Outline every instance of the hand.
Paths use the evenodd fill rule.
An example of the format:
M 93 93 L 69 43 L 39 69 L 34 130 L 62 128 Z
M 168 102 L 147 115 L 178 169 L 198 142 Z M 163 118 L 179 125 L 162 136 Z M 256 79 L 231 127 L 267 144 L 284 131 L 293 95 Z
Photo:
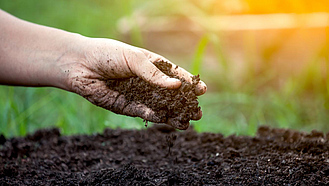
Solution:
M 84 36 L 80 43 L 81 48 L 79 48 L 82 57 L 72 64 L 65 67 L 65 71 L 68 75 L 68 84 L 71 86 L 70 91 L 74 92 L 82 96 L 94 104 L 116 113 L 135 117 L 137 116 L 153 122 L 161 122 L 154 112 L 145 105 L 132 102 L 128 104 L 124 96 L 106 86 L 106 80 L 121 78 L 128 78 L 134 76 L 142 77 L 147 82 L 163 87 L 171 89 L 180 88 L 181 82 L 177 79 L 168 77 L 153 65 L 154 62 L 163 60 L 169 62 L 169 61 L 161 56 L 141 48 L 134 47 L 121 42 L 109 39 L 102 39 L 86 38 Z M 185 70 L 172 64 L 172 71 L 181 77 L 191 82 L 191 74 Z M 204 82 L 200 81 L 196 89 L 196 94 L 201 95 L 205 93 L 207 88 Z M 202 117 L 201 111 L 192 119 L 197 120 Z M 172 125 L 169 118 L 167 124 Z
M 106 86 L 106 81 L 110 79 L 123 78 L 128 78 L 134 76 L 138 76 L 153 84 L 172 89 L 177 88 L 181 86 L 181 82 L 175 78 L 170 78 L 157 69 L 152 63 L 159 61 L 169 61 L 162 57 L 146 50 L 128 45 L 114 40 L 106 39 L 95 39 L 84 37 L 80 35 L 49 27 L 31 23 L 19 19 L 1 10 L 0 11 L 0 25 L 7 25 L 1 27 L 0 38 L 0 84 L 22 86 L 47 86 L 56 87 L 76 93 L 84 97 L 94 104 L 119 114 L 131 116 L 137 116 L 153 122 L 160 122 L 160 120 L 152 110 L 144 105 L 132 102 L 127 102 L 124 96 Z M 176 68 L 176 65 L 172 64 L 172 70 L 177 76 L 185 79 L 191 82 L 191 74 L 181 68 Z M 206 93 L 206 86 L 202 81 L 197 85 L 196 94 L 199 95 Z M 195 114 L 192 119 L 196 120 L 201 118 L 202 112 Z M 168 118 L 168 124 L 175 126 L 173 119 Z

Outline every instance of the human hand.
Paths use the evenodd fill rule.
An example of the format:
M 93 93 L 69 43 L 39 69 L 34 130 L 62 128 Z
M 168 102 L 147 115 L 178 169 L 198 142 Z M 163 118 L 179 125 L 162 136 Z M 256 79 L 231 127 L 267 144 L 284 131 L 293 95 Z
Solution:
M 80 56 L 76 61 L 65 66 L 65 73 L 67 73 L 69 90 L 82 96 L 94 104 L 118 114 L 136 117 L 140 117 L 146 120 L 158 123 L 162 121 L 157 116 L 154 111 L 143 104 L 127 101 L 124 96 L 113 90 L 106 85 L 106 81 L 110 79 L 127 78 L 135 76 L 139 76 L 148 82 L 166 88 L 171 89 L 180 88 L 181 82 L 177 79 L 168 77 L 157 68 L 153 63 L 160 61 L 169 61 L 161 56 L 146 50 L 117 41 L 109 39 L 103 39 L 87 38 L 83 37 L 78 43 L 82 47 L 78 47 Z M 172 64 L 172 70 L 177 76 L 186 80 L 192 83 L 192 74 L 183 69 Z M 200 81 L 196 88 L 196 95 L 201 95 L 205 93 L 207 88 L 204 82 Z M 195 114 L 192 119 L 197 121 L 202 117 L 202 112 Z M 174 125 L 168 117 L 167 124 Z
M 172 89 L 180 87 L 181 83 L 179 80 L 166 76 L 153 65 L 153 62 L 162 61 L 169 61 L 162 57 L 146 50 L 128 45 L 114 40 L 106 39 L 95 39 L 84 37 L 80 35 L 49 27 L 31 23 L 19 19 L 1 10 L 0 11 L 0 25 L 7 25 L 1 29 L 0 36 L 0 85 L 9 85 L 39 87 L 47 86 L 56 87 L 76 93 L 84 97 L 94 104 L 119 114 L 131 116 L 137 116 L 149 121 L 158 122 L 162 122 L 153 110 L 142 104 L 127 101 L 124 96 L 113 90 L 105 84 L 108 80 L 120 78 L 129 78 L 135 76 L 139 76 L 149 83 Z M 176 68 L 176 65 L 172 64 L 172 71 L 179 77 L 191 82 L 191 74 L 181 68 Z M 206 86 L 202 81 L 196 85 L 196 95 L 200 95 L 206 92 Z M 202 112 L 193 114 L 191 118 L 196 120 L 201 118 Z M 172 118 L 166 118 L 168 124 L 178 127 L 178 124 L 173 124 Z

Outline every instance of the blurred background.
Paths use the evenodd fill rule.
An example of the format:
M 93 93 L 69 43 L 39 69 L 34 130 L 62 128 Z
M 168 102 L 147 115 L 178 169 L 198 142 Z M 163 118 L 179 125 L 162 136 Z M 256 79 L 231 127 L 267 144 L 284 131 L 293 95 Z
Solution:
M 274 127 L 289 128 L 305 131 L 317 130 L 329 132 L 329 73 L 329 2 L 325 0 L 270 0 L 266 1 L 250 0 L 135 0 L 88 1 L 84 0 L 59 0 L 55 2 L 48 0 L 1 0 L 0 8 L 22 19 L 40 24 L 58 28 L 92 37 L 100 37 L 116 39 L 137 46 L 142 47 L 160 54 L 195 74 L 199 74 L 208 86 L 208 92 L 198 98 L 204 114 L 200 121 L 190 122 L 198 132 L 219 132 L 225 135 L 235 134 L 240 135 L 254 135 L 259 125 L 269 125 Z M 0 132 L 8 136 L 20 136 L 38 129 L 53 126 L 59 127 L 64 134 L 75 134 L 100 132 L 106 127 L 143 129 L 144 125 L 142 119 L 117 115 L 97 107 L 77 95 L 53 88 L 31 88 L 0 86 Z

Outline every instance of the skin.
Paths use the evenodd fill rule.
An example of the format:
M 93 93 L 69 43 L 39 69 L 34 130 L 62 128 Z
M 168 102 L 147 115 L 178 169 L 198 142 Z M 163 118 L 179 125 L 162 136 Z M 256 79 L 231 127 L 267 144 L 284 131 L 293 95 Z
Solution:
M 180 88 L 181 83 L 178 79 L 170 78 L 164 74 L 152 64 L 161 60 L 170 61 L 163 57 L 147 50 L 129 45 L 112 39 L 90 38 L 79 35 L 54 28 L 34 24 L 17 18 L 1 10 L 0 11 L 0 84 L 7 85 L 38 87 L 46 86 L 60 88 L 81 95 L 89 101 L 94 104 L 116 113 L 136 117 L 140 117 L 147 120 L 159 123 L 159 119 L 151 109 L 142 104 L 134 103 L 127 103 L 124 96 L 106 86 L 106 79 L 126 78 L 137 76 L 141 77 L 148 82 L 154 84 L 170 89 Z M 179 76 L 191 82 L 191 74 L 185 70 L 173 64 L 172 71 Z M 204 82 L 200 81 L 196 90 L 196 95 L 201 95 L 205 93 L 207 88 Z M 198 121 L 202 116 L 202 112 L 195 114 L 193 119 Z M 167 124 L 177 127 L 177 124 L 171 123 L 170 117 Z

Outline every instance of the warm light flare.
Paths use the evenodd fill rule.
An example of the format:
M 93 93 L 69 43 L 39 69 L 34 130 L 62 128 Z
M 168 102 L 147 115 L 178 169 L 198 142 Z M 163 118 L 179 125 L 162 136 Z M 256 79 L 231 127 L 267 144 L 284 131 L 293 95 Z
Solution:
M 205 1 L 189 0 L 193 3 L 211 15 L 230 14 L 263 14 L 286 13 L 304 13 L 325 12 L 329 12 L 329 1 L 327 0 L 277 0 L 259 1 L 261 0 L 203 0 Z
M 328 12 L 329 10 L 329 1 L 325 0 L 315 0 L 317 1 L 311 0 L 271 0 L 267 1 L 251 0 L 244 0 L 248 5 L 249 11 L 248 9 L 246 13 L 260 14 L 275 13 L 302 13 L 323 12 Z

